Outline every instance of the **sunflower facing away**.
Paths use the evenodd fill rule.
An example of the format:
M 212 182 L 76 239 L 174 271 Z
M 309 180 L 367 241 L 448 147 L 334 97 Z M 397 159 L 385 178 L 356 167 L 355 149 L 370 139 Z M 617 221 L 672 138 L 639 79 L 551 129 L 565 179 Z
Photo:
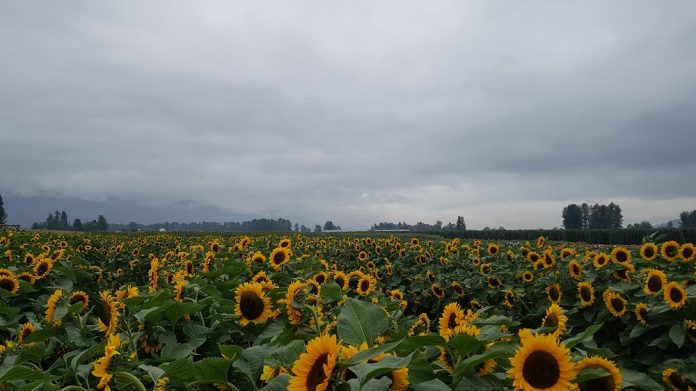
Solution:
M 236 289 L 235 294 L 236 305 L 235 313 L 240 318 L 239 323 L 244 326 L 250 323 L 261 324 L 266 322 L 272 314 L 270 300 L 264 293 L 262 285 L 258 283 L 248 282 L 241 285 Z
M 622 384 L 623 378 L 618 368 L 614 362 L 599 356 L 592 356 L 582 359 L 577 365 L 578 372 L 579 371 L 586 368 L 602 368 L 611 374 L 605 377 L 589 380 L 578 384 L 579 391 L 620 391 L 622 388 Z
M 512 367 L 508 372 L 508 377 L 512 379 L 514 388 L 518 390 L 531 391 L 543 390 L 552 391 L 561 391 L 568 390 L 577 373 L 575 366 L 571 359 L 569 349 L 558 343 L 556 337 L 550 334 L 543 334 L 533 335 L 527 330 L 520 331 L 521 343 L 514 355 L 510 360 Z
M 292 376 L 288 385 L 288 390 L 293 391 L 308 391 L 310 390 L 323 391 L 327 389 L 329 385 L 340 349 L 340 345 L 337 341 L 335 335 L 330 335 L 326 334 L 319 337 L 314 338 L 307 343 L 306 352 L 302 353 L 292 366 Z

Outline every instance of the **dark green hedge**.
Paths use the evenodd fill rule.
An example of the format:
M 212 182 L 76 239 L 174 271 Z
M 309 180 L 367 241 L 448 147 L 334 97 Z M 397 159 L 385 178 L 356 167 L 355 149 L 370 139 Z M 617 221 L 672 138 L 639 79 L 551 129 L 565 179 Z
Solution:
M 696 243 L 696 229 L 690 228 L 688 229 L 665 229 L 639 230 L 631 229 L 609 230 L 476 230 L 439 232 L 439 234 L 449 238 L 454 238 L 490 240 L 533 240 L 542 235 L 548 240 L 574 242 L 584 242 L 594 244 L 641 244 L 644 238 L 656 232 L 655 239 L 659 241 L 674 240 L 680 243 L 687 242 Z

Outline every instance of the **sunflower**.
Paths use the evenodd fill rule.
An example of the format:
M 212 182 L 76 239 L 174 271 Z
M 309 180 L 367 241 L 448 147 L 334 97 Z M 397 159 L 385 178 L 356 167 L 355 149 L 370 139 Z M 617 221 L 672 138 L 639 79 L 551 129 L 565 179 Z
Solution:
M 679 254 L 680 246 L 676 241 L 668 241 L 663 243 L 660 249 L 660 252 L 663 258 L 668 261 L 672 261 L 676 260 Z
M 291 240 L 286 238 L 284 238 L 279 242 L 278 247 L 283 248 L 289 248 L 291 245 Z
M 111 391 L 108 384 L 113 375 L 107 371 L 114 356 L 120 354 L 117 349 L 120 347 L 121 342 L 118 334 L 113 334 L 109 336 L 107 344 L 104 350 L 104 356 L 95 361 L 93 365 L 93 369 L 91 374 L 101 379 L 97 386 L 98 389 L 103 389 L 107 391 Z
M 559 336 L 563 334 L 566 329 L 566 325 L 568 318 L 564 313 L 565 312 L 558 304 L 554 303 L 546 310 L 546 315 L 542 322 L 541 327 L 548 327 L 553 328 L 552 334 L 558 338 Z
M 657 269 L 648 269 L 644 284 L 643 290 L 645 294 L 649 295 L 653 295 L 659 293 L 667 283 L 667 277 L 665 273 Z
M 630 283 L 631 279 L 631 275 L 635 270 L 635 266 L 628 262 L 624 263 L 616 263 L 624 267 L 617 269 L 612 272 L 612 278 L 629 283 Z
M 476 267 L 479 267 L 481 264 L 481 260 L 479 258 L 475 258 L 472 260 L 472 264 Z
M 518 390 L 531 391 L 543 390 L 554 391 L 561 391 L 570 389 L 571 381 L 576 377 L 577 371 L 574 364 L 571 360 L 569 349 L 558 343 L 556 337 L 550 334 L 543 334 L 533 335 L 527 331 L 526 335 L 521 331 L 521 345 L 510 360 L 512 367 L 507 373 L 508 377 L 512 379 L 514 388 Z
M 527 253 L 526 258 L 529 262 L 533 264 L 535 263 L 541 258 L 539 254 L 535 252 L 531 251 Z
M 288 263 L 291 255 L 291 251 L 286 247 L 276 247 L 271 253 L 269 257 L 269 261 L 272 267 L 276 270 L 280 270 L 281 266 Z
M 0 276 L 0 288 L 4 289 L 8 291 L 13 294 L 15 294 L 18 290 L 20 286 L 19 281 L 13 276 L 9 276 L 3 275 L 5 276 Z
M 286 309 L 288 317 L 289 322 L 294 325 L 299 325 L 302 315 L 300 311 L 293 304 L 294 301 L 296 301 L 297 296 L 303 289 L 305 285 L 302 281 L 292 281 L 288 287 L 286 295 L 284 302 Z
M 85 292 L 81 291 L 74 291 L 69 297 L 69 304 L 72 305 L 77 304 L 75 303 L 81 302 L 82 304 L 80 311 L 83 312 L 88 308 L 89 301 L 89 297 Z
M 500 249 L 499 246 L 495 243 L 489 243 L 487 247 L 487 249 L 488 253 L 492 256 L 495 256 L 499 254 L 500 253 Z
M 648 321 L 648 314 L 647 305 L 644 303 L 640 303 L 636 305 L 634 312 L 638 320 L 642 325 L 646 326 Z
M 440 299 L 444 298 L 445 294 L 445 292 L 443 288 L 438 284 L 433 284 L 430 290 L 433 295 L 439 299 Z
M 420 242 L 418 238 L 413 237 L 410 241 L 410 243 L 412 247 L 416 247 L 419 246 Z
M 449 353 L 447 349 L 441 346 L 438 346 L 439 354 L 437 361 L 442 367 L 444 369 L 449 373 L 453 373 L 454 369 L 455 362 Z
M 266 322 L 272 314 L 270 300 L 263 291 L 262 285 L 258 283 L 251 283 L 247 282 L 240 285 L 235 292 L 236 307 L 235 314 L 241 318 L 239 322 L 243 327 L 250 323 L 261 324 Z
M 539 236 L 536 241 L 536 244 L 538 248 L 540 248 L 544 247 L 545 243 L 545 238 L 543 236 Z
M 600 253 L 595 255 L 593 262 L 593 264 L 596 269 L 600 269 L 606 266 L 609 262 L 609 258 L 608 254 Z
M 462 297 L 465 295 L 465 292 L 461 285 L 458 281 L 454 281 L 451 285 L 456 295 L 461 298 Z
M 149 278 L 149 293 L 153 293 L 157 291 L 158 287 L 158 272 L 159 262 L 157 258 L 153 258 L 150 263 Z
M 569 262 L 568 268 L 571 278 L 578 280 L 582 280 L 582 268 L 580 264 L 574 259 Z
M 293 391 L 306 391 L 310 390 L 323 391 L 328 388 L 341 346 L 334 335 L 325 334 L 309 341 L 306 350 L 294 363 L 292 369 L 292 376 L 288 385 L 288 390 Z
M 622 384 L 623 378 L 618 368 L 614 362 L 599 356 L 591 356 L 583 358 L 577 365 L 578 372 L 579 371 L 586 368 L 600 368 L 606 370 L 611 375 L 600 378 L 597 378 L 580 383 L 577 384 L 580 391 L 620 391 L 622 388 Z
M 664 383 L 667 384 L 670 389 L 674 391 L 693 391 L 693 389 L 686 378 L 682 375 L 674 368 L 666 368 L 662 373 L 662 378 Z
M 696 343 L 696 321 L 690 320 L 685 320 L 685 325 L 688 337 L 692 342 Z
M 534 277 L 533 273 L 529 271 L 525 271 L 522 275 L 522 278 L 524 282 L 529 284 L 529 283 L 533 282 L 534 278 Z
M 25 265 L 30 266 L 34 264 L 35 260 L 34 256 L 30 253 L 26 253 L 24 259 L 24 261 Z
M 22 324 L 17 334 L 17 338 L 18 342 L 21 342 L 26 338 L 33 332 L 35 331 L 35 328 L 33 324 L 29 322 Z
M 263 382 L 267 383 L 272 379 L 276 377 L 281 374 L 287 373 L 287 369 L 281 366 L 279 367 L 273 367 L 268 365 L 264 365 L 263 367 L 263 371 L 260 377 L 260 380 L 265 381 Z
M 688 298 L 687 292 L 685 290 L 681 285 L 676 282 L 670 282 L 665 286 L 664 293 L 664 297 L 665 301 L 670 307 L 675 308 L 681 308 L 686 302 Z
M 654 260 L 657 256 L 658 252 L 658 248 L 655 244 L 651 242 L 647 242 L 642 245 L 640 249 L 640 255 L 643 260 L 650 261 Z
M 430 327 L 431 321 L 426 313 L 421 313 L 414 324 L 409 328 L 408 335 L 419 335 L 421 336 L 430 334 Z
M 696 254 L 694 246 L 692 243 L 686 243 L 681 246 L 681 247 L 679 251 L 679 257 L 684 261 L 690 261 L 694 260 L 695 254 Z
M 54 319 L 55 314 L 56 306 L 63 293 L 61 289 L 56 289 L 52 295 L 51 295 L 47 301 L 45 315 L 45 320 L 53 325 L 57 326 L 62 322 L 56 321 Z
M 251 256 L 250 261 L 253 263 L 257 262 L 262 263 L 266 262 L 267 259 L 266 258 L 260 251 L 257 251 Z
M 581 282 L 577 284 L 577 295 L 580 300 L 581 307 L 587 307 L 592 305 L 595 299 L 594 294 L 594 288 L 590 283 L 586 282 Z
M 479 377 L 485 376 L 485 375 L 490 373 L 493 372 L 497 364 L 495 360 L 493 359 L 489 359 L 478 365 L 474 368 L 476 376 Z
M 488 287 L 492 289 L 499 289 L 502 287 L 502 283 L 497 276 L 489 276 L 487 279 Z
M 553 283 L 555 284 L 550 284 L 546 289 L 548 300 L 553 303 L 557 303 L 561 300 L 562 294 L 560 286 L 558 283 Z
M 446 341 L 453 335 L 456 328 L 465 322 L 465 313 L 457 302 L 453 302 L 446 305 L 439 320 L 439 333 Z
M 479 269 L 481 274 L 483 275 L 487 275 L 491 270 L 491 264 L 489 263 L 483 263 L 485 264 L 481 264 Z
M 624 247 L 614 247 L 611 253 L 612 262 L 621 263 L 630 262 L 631 258 L 631 251 Z
M 576 254 L 575 250 L 572 249 L 567 247 L 564 247 L 561 251 L 560 253 L 560 257 L 563 259 L 568 258 L 566 257 L 574 255 Z
M 344 290 L 348 288 L 348 282 L 349 278 L 348 277 L 345 273 L 340 271 L 337 271 L 333 273 L 333 279 L 336 284 L 337 284 Z
M 34 274 L 37 280 L 41 279 L 48 275 L 51 270 L 53 266 L 53 262 L 49 259 L 45 258 L 41 258 L 41 260 L 35 265 L 34 270 Z
M 115 300 L 115 298 L 110 295 L 108 291 L 102 291 L 99 295 L 102 303 L 98 309 L 98 330 L 108 335 L 115 334 L 120 314 L 120 309 L 122 304 Z
M 311 278 L 319 285 L 323 285 L 327 280 L 327 274 L 323 272 L 320 272 L 316 274 Z
M 363 274 L 363 275 L 360 279 L 356 288 L 356 292 L 360 295 L 363 296 L 367 295 L 373 291 L 375 286 L 375 281 L 373 277 L 367 274 Z
M 626 313 L 627 309 L 627 302 L 619 293 L 606 289 L 603 294 L 603 300 L 608 311 L 615 317 L 621 317 Z

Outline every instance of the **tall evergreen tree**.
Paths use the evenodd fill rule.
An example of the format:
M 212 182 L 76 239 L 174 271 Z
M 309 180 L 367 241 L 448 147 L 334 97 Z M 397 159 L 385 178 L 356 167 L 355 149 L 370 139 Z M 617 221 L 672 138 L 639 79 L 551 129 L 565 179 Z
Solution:
M 108 229 L 108 225 L 106 219 L 103 215 L 99 215 L 97 221 L 97 225 L 96 229 L 100 231 L 105 231 Z
M 64 211 L 62 211 L 60 219 L 60 224 L 61 228 L 68 228 L 69 226 L 67 213 Z
M 576 204 L 570 204 L 563 209 L 562 214 L 563 221 L 563 225 L 565 229 L 583 229 L 583 217 L 582 208 Z
M 5 213 L 4 204 L 1 194 L 0 196 L 0 224 L 6 224 L 7 218 L 8 217 L 6 211 Z

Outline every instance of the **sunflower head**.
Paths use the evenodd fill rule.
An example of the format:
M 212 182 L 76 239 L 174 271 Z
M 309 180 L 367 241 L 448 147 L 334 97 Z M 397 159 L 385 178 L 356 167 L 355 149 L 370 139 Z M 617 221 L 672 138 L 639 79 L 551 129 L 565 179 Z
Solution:
M 439 299 L 440 299 L 444 298 L 445 294 L 445 292 L 443 288 L 438 284 L 433 284 L 431 287 L 431 293 L 436 297 Z
M 43 257 L 40 261 L 35 264 L 34 270 L 34 274 L 37 280 L 41 279 L 48 275 L 51 270 L 53 266 L 52 260 Z
M 69 297 L 69 304 L 72 305 L 79 303 L 82 303 L 80 311 L 83 312 L 88 308 L 89 302 L 89 297 L 85 292 L 81 291 L 74 291 Z
M 618 368 L 614 362 L 599 356 L 593 356 L 589 357 L 586 357 L 577 364 L 578 371 L 587 368 L 602 368 L 610 374 L 604 377 L 594 379 L 579 383 L 577 385 L 580 391 L 620 391 L 622 388 L 622 384 L 623 378 Z
M 593 304 L 595 299 L 594 294 L 594 288 L 590 283 L 586 282 L 580 282 L 577 286 L 577 295 L 580 300 L 581 307 L 587 307 Z
M 655 244 L 651 242 L 647 242 L 642 245 L 640 249 L 640 255 L 643 260 L 650 261 L 654 260 L 657 257 L 658 253 L 658 249 L 656 245 Z
M 671 390 L 678 391 L 692 391 L 693 389 L 691 385 L 687 379 L 674 368 L 668 368 L 663 371 L 662 376 L 663 382 L 669 386 Z
M 684 243 L 681 247 L 679 251 L 679 257 L 684 261 L 688 262 L 693 260 L 696 255 L 695 246 L 691 243 Z
M 648 321 L 648 309 L 646 304 L 644 303 L 640 303 L 636 305 L 634 312 L 638 320 L 642 325 L 646 326 Z
M 618 293 L 610 290 L 606 290 L 603 294 L 603 300 L 608 311 L 615 317 L 622 317 L 626 313 L 627 309 L 627 301 Z
M 663 243 L 660 249 L 660 252 L 663 258 L 668 261 L 672 261 L 676 260 L 679 255 L 679 251 L 681 247 L 679 245 L 676 241 L 668 241 Z
M 291 255 L 291 251 L 286 247 L 276 247 L 271 253 L 269 257 L 269 261 L 271 265 L 275 270 L 279 270 L 284 264 L 288 263 Z
M 656 269 L 648 269 L 644 284 L 643 290 L 645 294 L 649 295 L 653 295 L 659 293 L 667 283 L 667 277 L 665 273 L 660 270 Z
M 512 368 L 508 371 L 508 375 L 513 381 L 513 386 L 517 389 L 559 391 L 571 389 L 571 381 L 575 378 L 577 371 L 575 366 L 571 359 L 569 350 L 563 345 L 559 345 L 556 337 L 550 334 L 543 334 L 533 335 L 528 332 L 521 334 L 521 344 L 516 351 L 514 357 L 510 358 Z
M 239 323 L 244 326 L 250 323 L 261 324 L 266 322 L 272 314 L 270 299 L 264 294 L 263 287 L 260 283 L 248 282 L 239 286 L 235 292 L 235 298 L 237 305 L 235 313 L 240 318 Z
M 685 304 L 688 299 L 687 291 L 678 283 L 673 281 L 667 284 L 664 289 L 664 297 L 665 301 L 670 307 L 675 308 L 681 308 Z
M 558 304 L 554 303 L 546 310 L 546 315 L 543 320 L 541 326 L 544 327 L 548 327 L 553 329 L 552 334 L 557 337 L 563 334 L 566 329 L 566 324 L 568 317 L 564 314 L 565 312 Z
M 631 251 L 624 247 L 616 247 L 612 249 L 611 255 L 612 261 L 618 263 L 623 263 L 630 262 L 631 258 Z
M 561 299 L 562 295 L 560 285 L 557 283 L 553 283 L 546 288 L 547 296 L 550 302 L 554 303 L 558 303 Z
M 328 388 L 341 346 L 334 335 L 325 334 L 309 341 L 307 345 L 306 350 L 294 363 L 291 371 L 292 376 L 288 385 L 288 390 L 293 391 L 305 391 L 309 390 L 324 391 Z
M 3 275 L 4 276 L 0 276 L 0 288 L 10 292 L 10 293 L 15 294 L 19 289 L 20 285 L 18 280 L 13 276 Z

